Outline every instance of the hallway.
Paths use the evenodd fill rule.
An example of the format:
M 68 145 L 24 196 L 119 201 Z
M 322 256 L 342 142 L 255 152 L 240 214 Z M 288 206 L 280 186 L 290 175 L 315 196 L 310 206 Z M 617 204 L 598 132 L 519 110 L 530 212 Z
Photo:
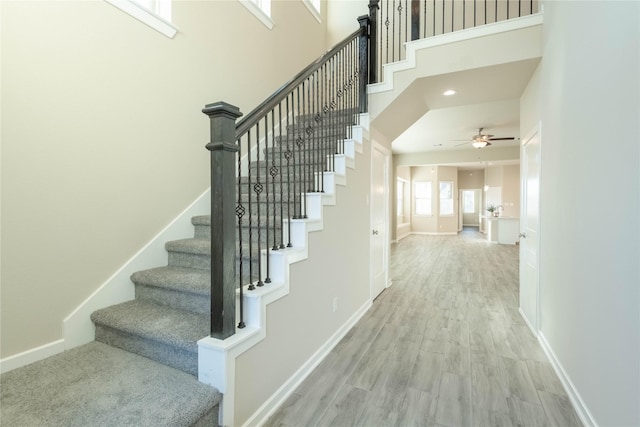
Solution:
M 466 230 L 456 236 L 434 236 L 412 235 L 393 245 L 391 252 L 391 276 L 393 284 L 375 300 L 373 306 L 269 420 L 267 426 L 527 426 L 581 426 L 580 422 L 562 386 L 542 350 L 518 312 L 518 247 L 488 243 L 481 233 Z

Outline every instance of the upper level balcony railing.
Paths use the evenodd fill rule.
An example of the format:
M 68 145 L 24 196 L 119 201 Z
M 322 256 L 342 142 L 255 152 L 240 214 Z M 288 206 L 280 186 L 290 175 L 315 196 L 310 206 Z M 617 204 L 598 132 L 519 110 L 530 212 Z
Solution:
M 533 14 L 538 12 L 539 4 L 538 0 L 370 0 L 369 8 L 372 21 L 372 36 L 377 32 L 376 43 L 376 52 L 371 55 L 378 57 L 375 66 L 371 65 L 373 76 L 372 81 L 377 82 L 382 70 L 382 65 L 406 59 L 404 44 L 410 41 L 444 34 L 465 29 Z

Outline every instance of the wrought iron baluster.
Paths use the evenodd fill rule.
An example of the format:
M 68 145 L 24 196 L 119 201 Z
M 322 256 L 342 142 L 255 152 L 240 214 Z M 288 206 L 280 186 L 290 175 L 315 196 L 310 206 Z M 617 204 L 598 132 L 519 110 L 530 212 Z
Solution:
M 436 0 L 433 0 L 433 34 L 435 37 L 436 31 L 435 27 L 436 23 Z
M 455 31 L 454 26 L 454 9 L 455 1 L 453 0 L 451 2 L 451 32 L 453 32 Z
M 328 170 L 328 161 L 330 154 L 329 149 L 328 151 L 329 135 L 330 130 L 328 127 L 328 118 L 327 114 L 328 112 L 327 95 L 328 91 L 327 72 L 327 64 L 325 63 L 322 68 L 322 97 L 321 106 L 323 119 L 322 122 L 323 123 L 322 130 L 322 144 L 323 170 Z
M 261 200 L 260 196 L 264 190 L 264 186 L 261 182 L 260 169 L 260 123 L 256 123 L 256 130 L 256 180 L 253 189 L 256 198 L 257 216 L 257 249 L 258 271 L 258 277 L 257 286 L 260 287 L 264 285 L 262 271 L 261 255 L 262 251 L 262 236 L 261 213 Z
M 283 150 L 284 146 L 283 141 L 282 126 L 283 128 L 282 107 L 282 102 L 278 103 L 279 135 L 279 148 L 280 156 L 279 154 L 280 166 L 280 223 L 281 227 L 280 240 L 280 244 L 279 248 L 281 249 L 285 248 L 284 239 L 284 208 L 285 204 L 284 187 L 284 177 L 282 173 L 284 165 L 283 157 L 285 155 Z M 287 169 L 288 167 L 288 160 L 287 162 Z M 289 213 L 287 210 L 287 216 Z
M 405 23 L 404 27 L 405 29 L 404 42 L 406 42 L 409 40 L 408 35 L 409 26 L 408 21 L 408 11 L 407 0 L 404 0 L 404 9 L 405 15 L 404 19 Z
M 423 30 L 422 32 L 423 36 L 421 37 L 426 38 L 427 34 L 427 0 L 423 0 L 423 24 L 422 26 Z
M 304 150 L 305 146 L 304 133 L 305 135 L 305 127 L 303 121 L 306 109 L 305 100 L 305 81 L 303 81 L 301 85 L 302 101 L 302 109 L 299 116 L 300 120 L 299 127 L 299 138 L 298 143 L 300 159 L 301 172 L 300 176 L 302 177 L 302 196 L 301 194 L 302 205 L 304 209 L 302 218 L 307 218 L 307 204 L 306 195 L 308 191 L 307 180 L 307 175 L 306 154 Z
M 321 153 L 320 144 L 321 142 L 319 132 L 320 120 L 321 120 L 319 104 L 319 74 L 317 70 L 312 76 L 314 77 L 313 81 L 315 87 L 313 107 L 313 123 L 312 127 L 313 131 L 312 136 L 312 142 L 314 162 L 314 185 L 315 191 L 322 191 L 323 183 L 323 176 L 320 164 Z
M 276 163 L 276 159 L 275 155 L 276 149 L 275 144 L 276 146 L 275 115 L 275 109 L 271 111 L 271 139 L 272 143 L 271 148 L 271 167 L 269 171 L 271 177 L 272 191 L 271 193 L 272 197 L 272 211 L 273 222 L 272 239 L 273 243 L 272 250 L 278 250 L 279 246 L 277 243 L 277 219 L 276 217 L 277 213 L 276 182 L 276 178 L 279 174 L 279 169 Z
M 466 0 L 463 0 L 462 3 L 463 13 L 463 17 L 462 24 L 463 22 L 462 28 L 465 29 L 466 27 Z
M 265 239 L 266 261 L 266 273 L 264 283 L 271 283 L 269 268 L 270 268 L 269 257 L 270 250 L 269 243 L 270 228 L 269 207 L 269 179 L 270 175 L 269 170 L 269 165 L 268 158 L 269 160 L 268 137 L 268 121 L 269 113 L 264 117 L 265 151 L 264 169 L 265 177 L 265 183 L 264 187 L 265 191 L 265 228 Z M 262 252 L 261 250 L 258 259 L 261 264 L 261 256 Z
M 445 34 L 445 0 L 442 0 L 442 33 L 440 34 Z
M 292 197 L 295 193 L 295 189 L 292 190 L 291 175 L 291 168 L 295 166 L 290 163 L 293 157 L 290 144 L 290 133 L 291 131 L 289 118 L 291 113 L 289 102 L 290 95 L 293 98 L 293 94 L 286 96 L 286 121 L 287 125 L 285 158 L 287 162 L 287 224 L 288 228 L 287 239 L 288 240 L 287 247 L 292 247 L 291 238 L 291 223 L 292 217 L 295 218 L 295 205 L 292 211 L 291 202 Z
M 487 0 L 484 0 L 484 24 L 488 23 L 487 22 Z
M 236 141 L 238 146 L 237 161 L 237 205 L 235 211 L 237 218 L 238 253 L 237 257 L 239 261 L 239 269 L 237 273 L 239 288 L 239 322 L 237 326 L 240 330 L 246 326 L 244 320 L 244 305 L 243 301 L 244 289 L 244 283 L 243 260 L 244 252 L 242 234 L 243 217 L 245 213 L 245 209 L 242 202 L 242 180 L 241 167 L 242 149 L 241 138 Z
M 300 97 L 300 85 L 296 89 L 296 99 L 297 107 L 293 123 L 294 134 L 295 138 L 294 147 L 294 161 L 297 165 L 297 176 L 302 177 L 301 168 L 301 162 L 299 126 L 299 118 L 301 114 Z M 294 181 L 294 197 L 299 199 L 299 210 L 297 210 L 297 218 L 303 218 L 302 207 L 302 199 L 301 195 L 302 191 L 301 184 L 303 182 L 296 178 Z M 297 161 L 295 160 L 297 153 Z
M 330 84 L 331 99 L 329 104 L 330 124 L 331 133 L 330 140 L 330 147 L 332 154 L 331 165 L 331 169 L 335 171 L 335 154 L 337 153 L 336 144 L 336 140 L 334 136 L 336 124 L 336 115 L 335 113 L 337 104 L 336 103 L 336 96 L 337 88 L 336 81 L 337 77 L 336 68 L 336 55 L 330 59 L 331 73 L 331 86 Z
M 249 222 L 248 220 L 249 246 L 249 277 L 250 283 L 249 290 L 254 290 L 255 286 L 253 282 L 254 275 L 253 256 L 253 235 L 252 194 L 253 189 L 252 188 L 253 180 L 252 182 L 251 163 L 251 129 L 247 133 L 247 184 L 248 214 Z
M 390 26 L 389 13 L 389 1 L 387 1 L 387 3 L 386 18 L 384 22 L 386 27 L 386 35 L 385 39 L 386 45 L 386 55 L 384 63 L 389 63 L 389 44 L 390 40 L 389 35 Z M 381 76 L 382 74 L 382 67 L 381 69 Z

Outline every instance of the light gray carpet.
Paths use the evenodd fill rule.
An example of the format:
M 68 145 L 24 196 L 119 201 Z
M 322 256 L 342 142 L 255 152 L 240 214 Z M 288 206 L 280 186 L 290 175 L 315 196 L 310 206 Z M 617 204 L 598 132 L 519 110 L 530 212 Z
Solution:
M 1 426 L 24 427 L 46 426 L 50 427 L 93 426 L 179 426 L 206 425 L 217 426 L 218 410 L 221 394 L 213 388 L 201 383 L 193 376 L 137 355 L 97 342 L 88 344 L 4 374 L 0 375 L 0 422 Z

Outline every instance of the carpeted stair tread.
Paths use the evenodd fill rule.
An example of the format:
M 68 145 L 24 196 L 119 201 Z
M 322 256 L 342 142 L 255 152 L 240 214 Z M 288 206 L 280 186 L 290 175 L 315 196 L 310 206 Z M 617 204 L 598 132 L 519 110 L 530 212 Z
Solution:
M 0 376 L 1 389 L 0 406 L 2 426 L 45 426 L 49 427 L 86 426 L 190 426 L 210 418 L 217 425 L 217 408 L 221 400 L 221 394 L 213 388 L 197 381 L 193 376 L 137 355 L 97 342 L 93 342 L 4 374 Z
M 170 241 L 165 244 L 166 251 L 186 253 L 192 254 L 205 255 L 209 255 L 211 252 L 211 247 L 210 240 L 206 239 L 200 239 L 189 238 L 171 241 Z
M 209 316 L 137 300 L 133 300 L 95 311 L 90 317 L 94 323 L 127 333 L 188 351 L 197 353 L 197 341 L 202 338 L 208 336 L 210 331 L 210 323 Z
M 170 266 L 164 266 L 141 271 L 134 273 L 130 278 L 135 284 L 170 289 L 172 289 L 204 295 L 210 295 L 210 272 L 205 270 Z

